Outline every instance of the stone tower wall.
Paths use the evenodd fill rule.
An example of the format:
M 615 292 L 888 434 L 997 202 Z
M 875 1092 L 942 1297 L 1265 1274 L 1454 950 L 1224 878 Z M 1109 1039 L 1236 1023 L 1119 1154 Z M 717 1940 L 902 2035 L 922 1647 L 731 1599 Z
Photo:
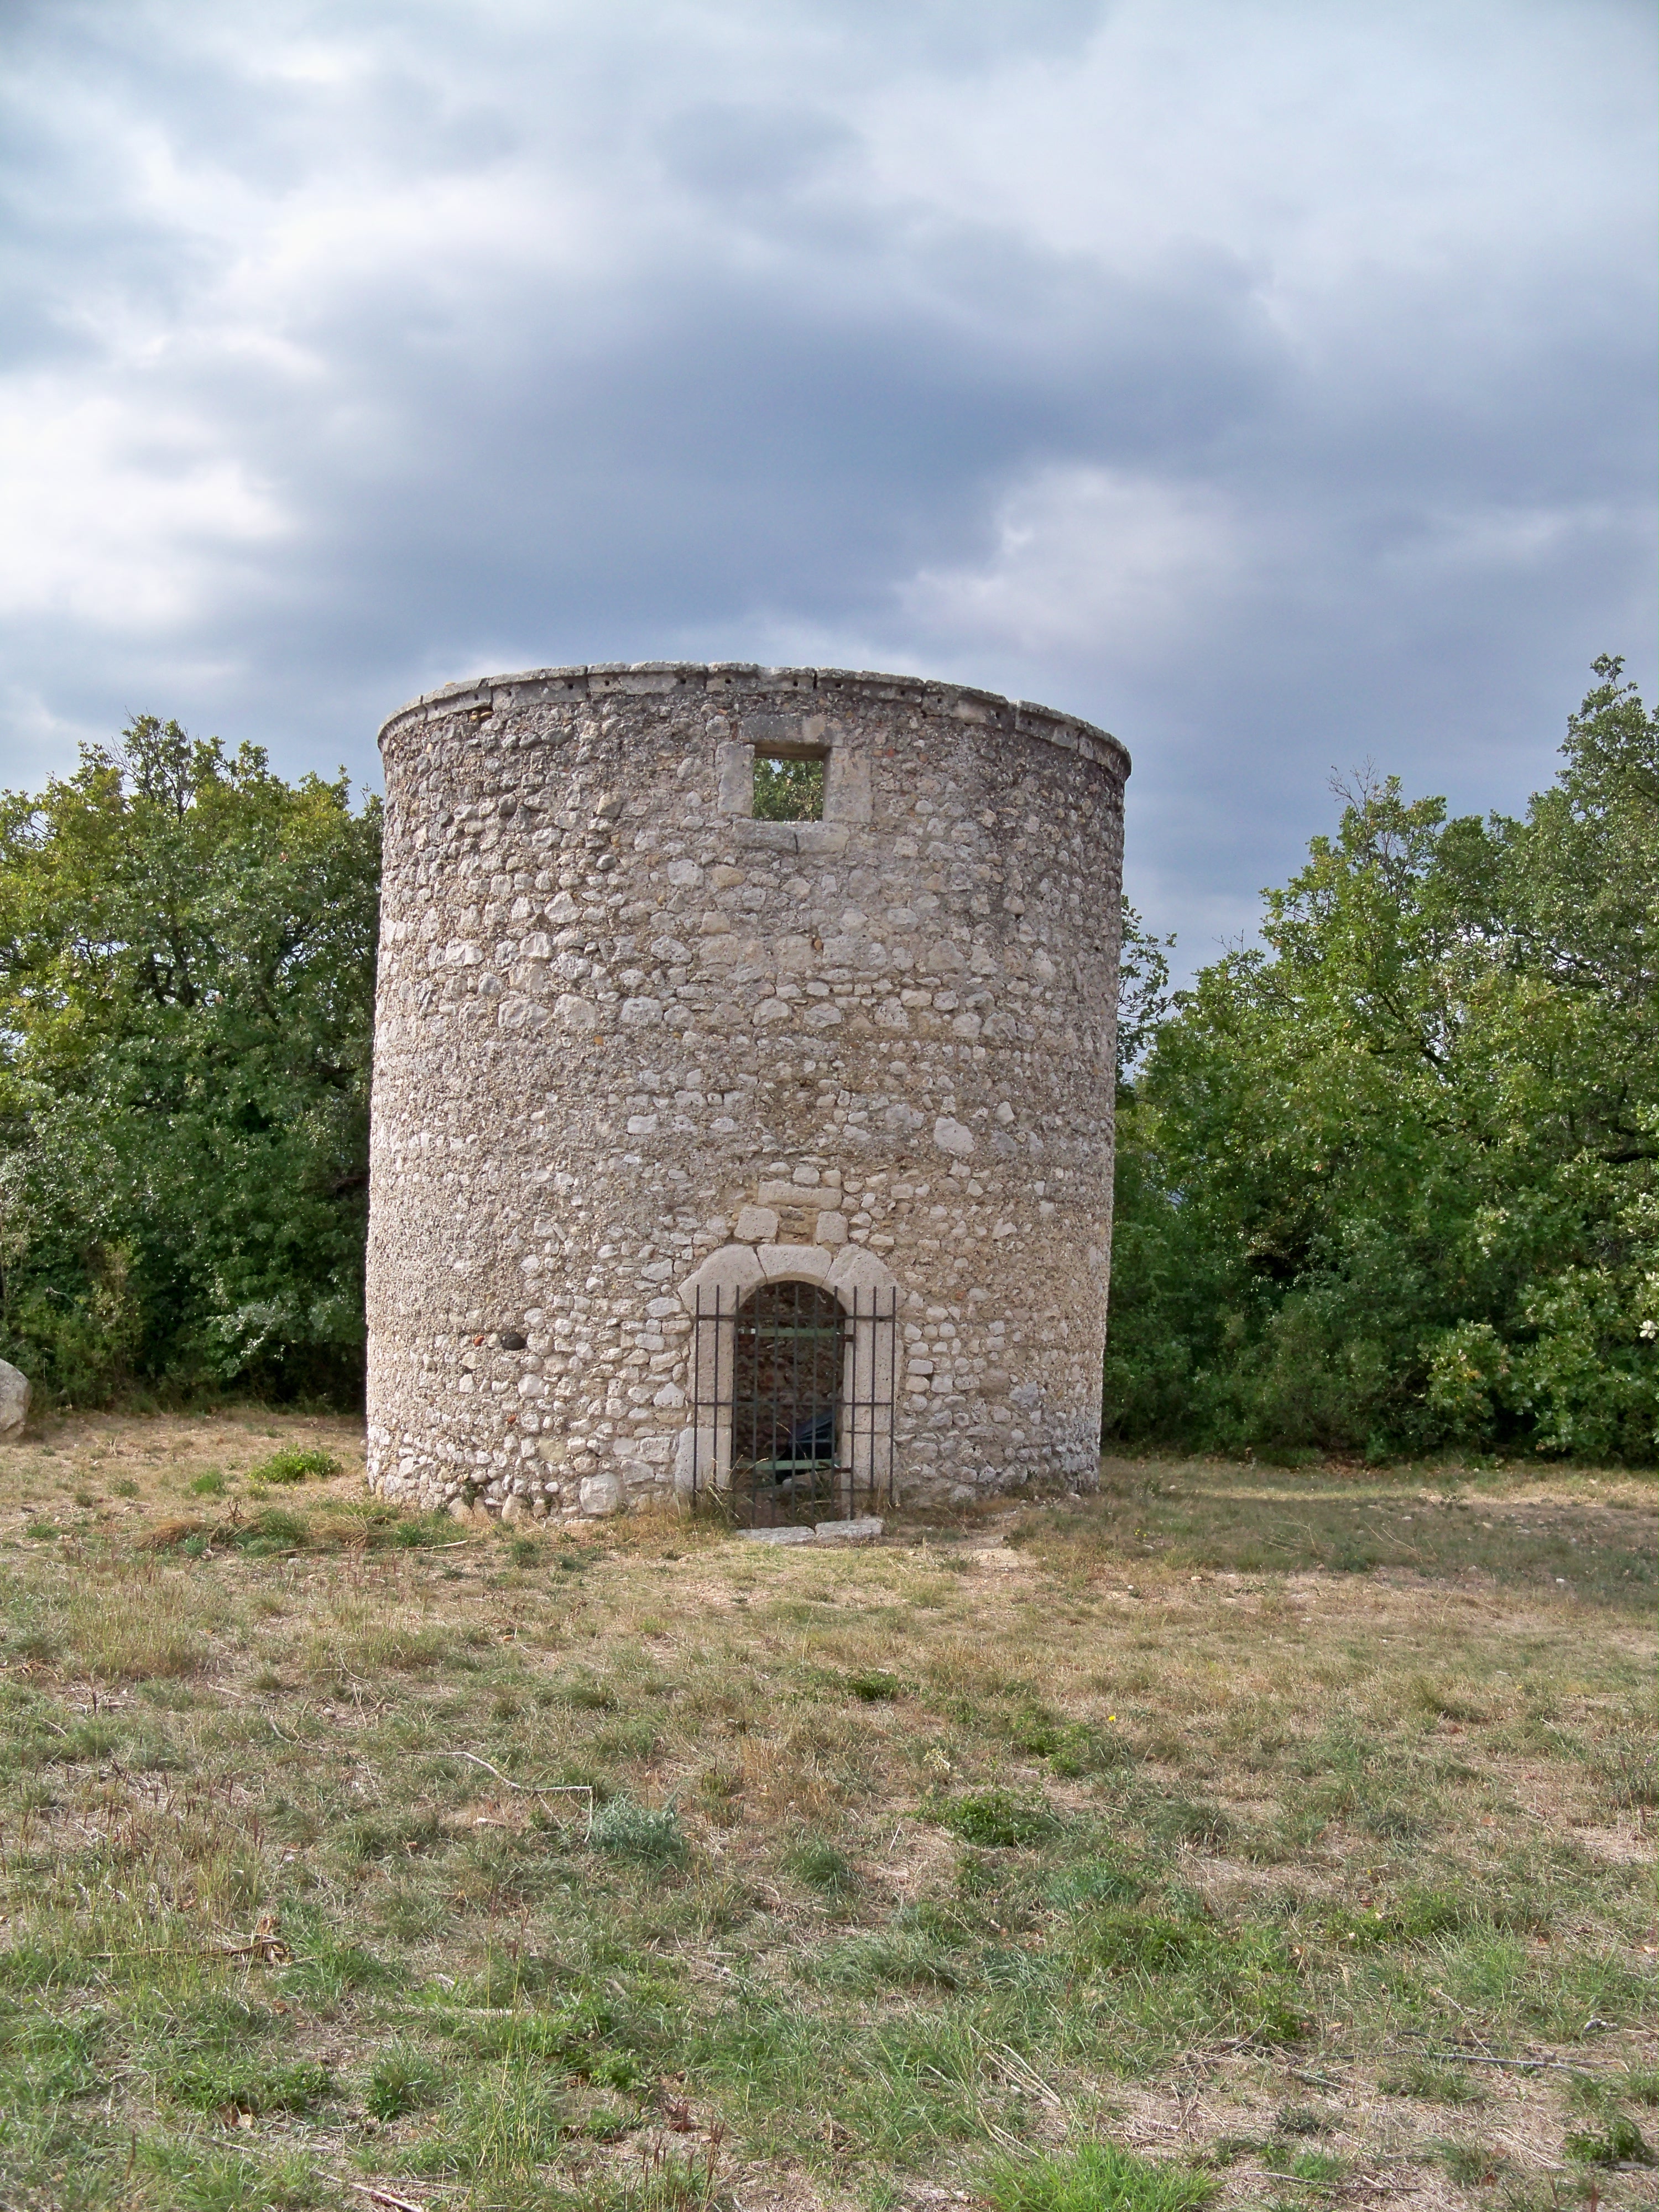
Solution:
M 540 672 L 440 690 L 396 714 L 382 730 L 387 808 L 374 1101 L 368 1295 L 370 1479 L 385 1494 L 434 1505 L 553 1516 L 613 1510 L 686 1481 L 693 1288 L 784 1276 L 893 1291 L 899 1306 L 896 1480 L 901 1498 L 965 1497 L 1028 1482 L 1090 1483 L 1097 1462 L 1110 1227 L 1114 1045 L 1125 750 L 1111 737 L 1051 711 L 915 679 L 818 671 L 653 665 Z M 826 754 L 825 819 L 793 824 L 751 818 L 755 746 Z

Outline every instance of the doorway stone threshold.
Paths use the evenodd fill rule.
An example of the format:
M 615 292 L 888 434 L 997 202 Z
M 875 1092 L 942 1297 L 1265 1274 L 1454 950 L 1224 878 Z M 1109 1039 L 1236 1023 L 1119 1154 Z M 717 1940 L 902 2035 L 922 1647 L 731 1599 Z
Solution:
M 871 1543 L 883 1535 L 884 1522 L 880 1517 L 872 1516 L 844 1520 L 820 1522 L 811 1526 L 802 1524 L 747 1529 L 741 1533 L 747 1540 L 773 1545 L 834 1544 L 842 1545 Z

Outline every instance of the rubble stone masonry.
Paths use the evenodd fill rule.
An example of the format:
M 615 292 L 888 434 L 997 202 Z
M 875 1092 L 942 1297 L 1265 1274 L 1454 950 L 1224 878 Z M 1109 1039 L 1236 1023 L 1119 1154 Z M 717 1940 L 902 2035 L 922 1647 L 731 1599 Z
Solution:
M 644 665 L 550 670 L 449 687 L 404 708 L 382 729 L 387 813 L 374 1092 L 368 1291 L 370 1481 L 390 1498 L 536 1518 L 616 1511 L 687 1482 L 694 1289 L 789 1277 L 897 1295 L 896 1486 L 902 1502 L 1095 1480 L 1110 1238 L 1114 1047 L 1125 750 L 1108 734 L 1050 710 L 913 678 L 737 665 Z M 756 750 L 825 760 L 823 820 L 764 822 L 751 814 Z

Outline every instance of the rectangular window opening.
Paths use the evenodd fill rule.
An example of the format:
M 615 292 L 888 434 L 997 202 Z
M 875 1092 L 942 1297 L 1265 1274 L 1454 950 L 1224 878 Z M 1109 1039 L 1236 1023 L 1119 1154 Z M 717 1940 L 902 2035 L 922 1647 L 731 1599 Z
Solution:
M 822 749 L 781 746 L 756 749 L 754 760 L 753 817 L 775 821 L 820 821 L 823 820 L 827 751 Z

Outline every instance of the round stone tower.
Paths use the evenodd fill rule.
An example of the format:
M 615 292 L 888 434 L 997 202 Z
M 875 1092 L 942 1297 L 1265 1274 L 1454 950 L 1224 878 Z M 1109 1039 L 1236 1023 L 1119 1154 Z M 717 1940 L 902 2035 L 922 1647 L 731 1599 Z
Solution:
M 1049 709 L 913 678 L 727 665 L 642 664 L 544 671 L 446 688 L 402 709 L 381 731 L 387 807 L 374 1092 L 368 1307 L 369 1479 L 386 1495 L 453 1509 L 568 1516 L 729 1484 L 744 1433 L 725 1338 L 764 1297 L 846 1317 L 840 1410 L 823 1416 L 862 1510 L 865 1499 L 958 1499 L 1024 1484 L 1094 1480 L 1109 1273 L 1124 750 L 1113 737 Z M 805 1450 L 801 1424 L 763 1462 L 779 1485 Z

